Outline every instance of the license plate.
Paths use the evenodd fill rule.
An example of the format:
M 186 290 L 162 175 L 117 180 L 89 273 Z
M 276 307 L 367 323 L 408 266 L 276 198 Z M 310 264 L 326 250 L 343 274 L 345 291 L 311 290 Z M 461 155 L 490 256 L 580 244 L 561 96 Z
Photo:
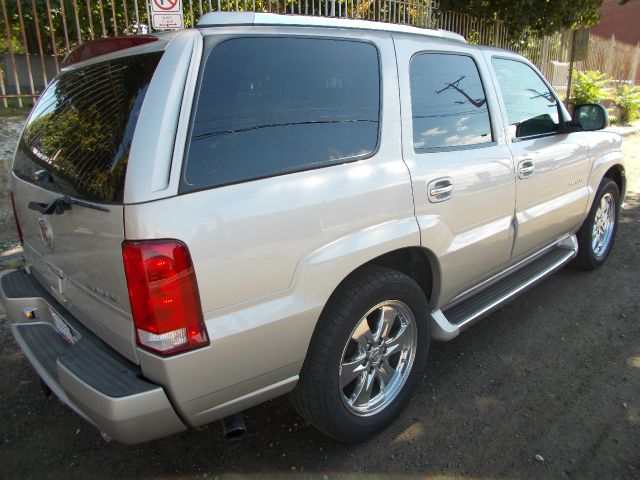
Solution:
M 52 310 L 50 310 L 51 315 L 53 319 L 55 329 L 60 336 L 68 343 L 73 344 L 77 341 L 71 329 L 63 319 L 56 313 Z

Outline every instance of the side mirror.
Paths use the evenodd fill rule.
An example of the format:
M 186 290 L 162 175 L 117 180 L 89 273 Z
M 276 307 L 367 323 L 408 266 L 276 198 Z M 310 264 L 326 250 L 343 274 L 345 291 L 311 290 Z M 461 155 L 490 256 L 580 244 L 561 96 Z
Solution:
M 584 104 L 575 106 L 573 118 L 573 125 L 578 127 L 583 131 L 592 131 L 604 129 L 609 125 L 609 118 L 607 110 L 604 106 L 596 104 Z

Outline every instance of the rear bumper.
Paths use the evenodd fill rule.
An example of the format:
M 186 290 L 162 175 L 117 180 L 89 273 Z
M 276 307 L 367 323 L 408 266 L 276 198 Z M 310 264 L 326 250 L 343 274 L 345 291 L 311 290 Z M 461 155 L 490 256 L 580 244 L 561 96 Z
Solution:
M 5 309 L 14 335 L 23 352 L 41 378 L 63 402 L 99 429 L 118 441 L 129 444 L 138 443 L 166 436 L 186 429 L 170 403 L 162 387 L 143 378 L 139 367 L 122 357 L 76 320 L 23 269 L 6 273 L 0 277 L 0 299 Z M 55 314 L 70 327 L 76 341 L 72 344 L 64 340 L 55 327 Z M 24 309 L 34 309 L 35 318 L 27 319 Z

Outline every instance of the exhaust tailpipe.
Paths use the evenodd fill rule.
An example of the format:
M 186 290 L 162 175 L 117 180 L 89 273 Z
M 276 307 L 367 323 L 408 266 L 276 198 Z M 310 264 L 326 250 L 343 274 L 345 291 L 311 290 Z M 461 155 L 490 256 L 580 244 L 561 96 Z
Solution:
M 221 419 L 223 434 L 223 439 L 230 442 L 240 440 L 246 433 L 246 428 L 245 423 L 243 417 L 241 413 L 237 413 Z

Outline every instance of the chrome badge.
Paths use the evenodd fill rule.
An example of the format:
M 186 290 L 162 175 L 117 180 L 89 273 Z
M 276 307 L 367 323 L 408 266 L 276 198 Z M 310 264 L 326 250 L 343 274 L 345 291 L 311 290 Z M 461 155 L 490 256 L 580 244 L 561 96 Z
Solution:
M 45 217 L 38 217 L 38 223 L 41 237 L 45 245 L 51 250 L 53 250 L 53 234 L 51 226 L 47 218 Z

